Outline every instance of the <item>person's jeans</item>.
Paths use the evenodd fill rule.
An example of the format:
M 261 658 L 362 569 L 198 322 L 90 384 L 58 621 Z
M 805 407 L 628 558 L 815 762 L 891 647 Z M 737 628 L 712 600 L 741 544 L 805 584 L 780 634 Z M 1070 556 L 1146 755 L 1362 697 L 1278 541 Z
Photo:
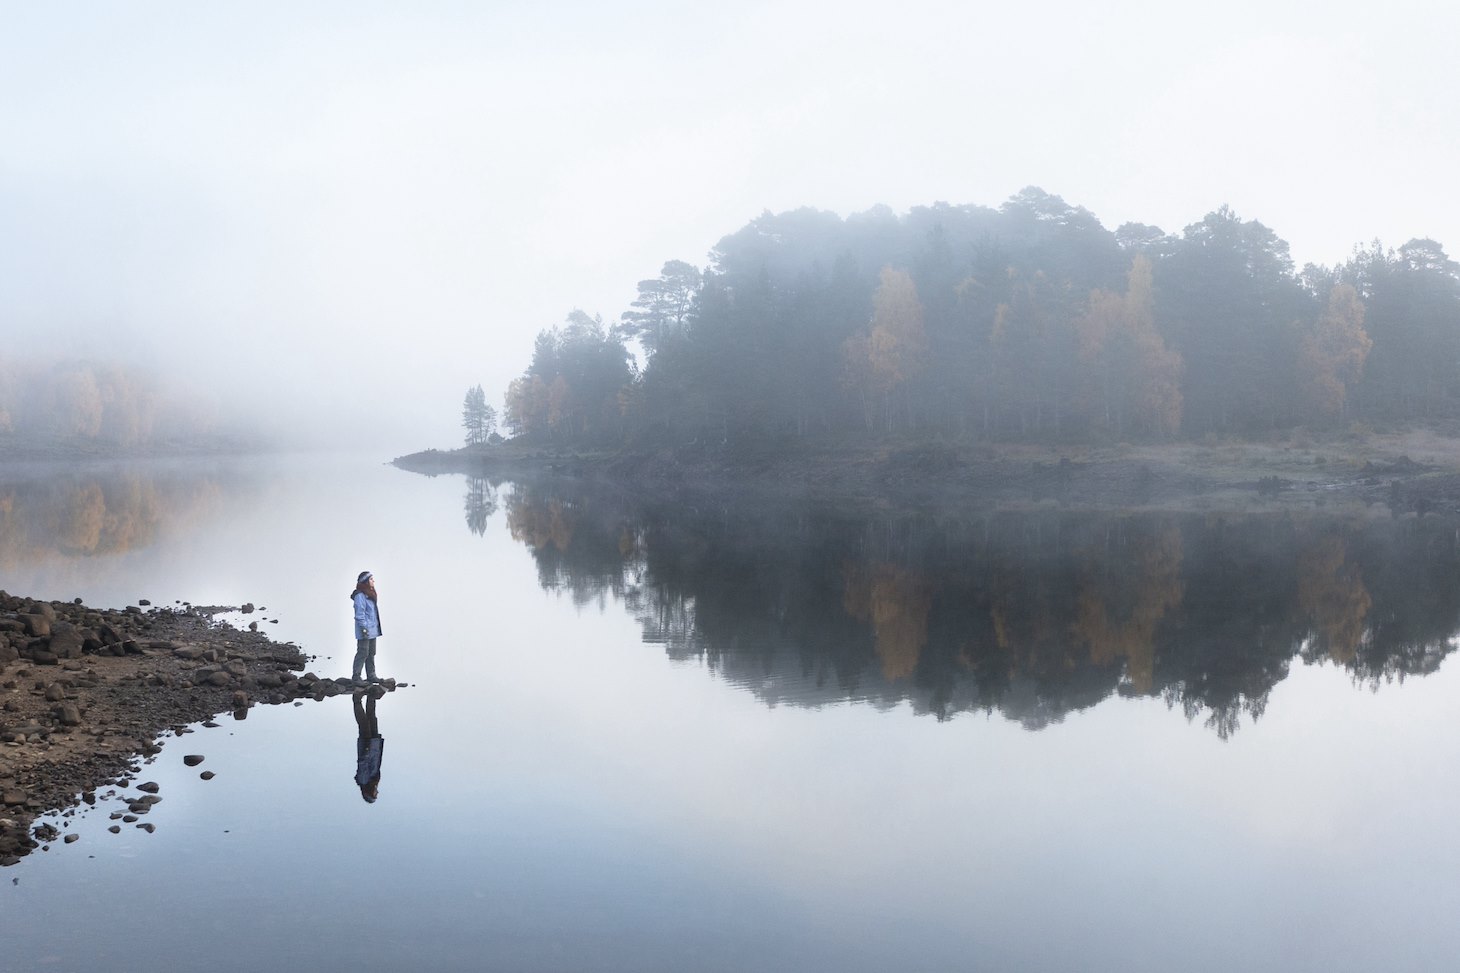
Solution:
M 376 638 L 357 639 L 357 651 L 354 658 L 352 674 L 352 678 L 357 680 L 361 678 L 362 665 L 364 668 L 367 679 L 376 679 L 375 662 Z

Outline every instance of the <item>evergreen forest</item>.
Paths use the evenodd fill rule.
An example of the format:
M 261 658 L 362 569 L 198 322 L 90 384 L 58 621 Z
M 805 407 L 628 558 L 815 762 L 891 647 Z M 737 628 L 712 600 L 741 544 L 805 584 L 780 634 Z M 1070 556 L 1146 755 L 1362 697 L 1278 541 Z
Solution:
M 934 437 L 965 441 L 1087 443 L 1258 436 L 1294 426 L 1351 430 L 1382 423 L 1443 420 L 1460 414 L 1460 268 L 1433 239 L 1413 239 L 1394 249 L 1378 241 L 1357 247 L 1343 265 L 1295 267 L 1286 242 L 1265 226 L 1222 207 L 1176 233 L 1133 222 L 1109 231 L 1091 212 L 1031 186 L 997 208 L 940 203 L 899 215 L 883 206 L 847 218 L 811 209 L 762 215 L 716 244 L 705 267 L 671 259 L 615 322 L 574 310 L 563 324 L 539 333 L 528 368 L 506 390 L 503 426 L 523 441 L 605 446 L 774 446 Z

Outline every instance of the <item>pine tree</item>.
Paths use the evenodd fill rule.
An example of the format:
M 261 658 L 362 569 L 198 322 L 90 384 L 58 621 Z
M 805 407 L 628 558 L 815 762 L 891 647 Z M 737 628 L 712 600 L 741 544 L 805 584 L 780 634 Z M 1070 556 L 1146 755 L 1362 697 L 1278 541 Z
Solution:
M 480 384 L 469 389 L 465 396 L 462 417 L 462 423 L 466 432 L 465 441 L 467 446 L 479 445 L 485 442 L 489 431 L 487 427 L 488 409 L 483 389 Z

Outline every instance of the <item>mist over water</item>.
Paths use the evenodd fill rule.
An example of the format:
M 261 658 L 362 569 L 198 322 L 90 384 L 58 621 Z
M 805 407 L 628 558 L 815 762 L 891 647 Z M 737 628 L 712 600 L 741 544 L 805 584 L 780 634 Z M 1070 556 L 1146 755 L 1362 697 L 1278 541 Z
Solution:
M 19 962 L 140 969 L 200 962 L 195 938 L 161 936 L 161 928 L 208 928 L 208 962 L 221 970 L 310 963 L 441 969 L 965 969 L 972 954 L 1005 968 L 1164 969 L 1427 969 L 1457 946 L 1446 916 L 1460 850 L 1446 826 L 1460 795 L 1431 769 L 1448 761 L 1457 561 L 1453 525 L 1439 519 L 1081 515 L 1052 510 L 958 522 L 848 508 L 737 502 L 681 510 L 574 490 L 406 474 L 366 459 L 280 460 L 12 475 L 0 489 L 16 542 L 2 552 L 7 587 L 98 604 L 255 601 L 272 635 L 300 643 L 321 675 L 343 674 L 351 651 L 348 588 L 359 569 L 376 572 L 382 605 L 381 671 L 411 685 L 380 700 L 376 717 L 386 742 L 379 802 L 364 804 L 352 779 L 357 727 L 347 699 L 250 710 L 248 719 L 172 740 L 141 776 L 163 784 L 153 834 L 107 835 L 109 803 L 63 825 L 83 838 L 5 870 L 9 953 Z M 81 903 L 91 918 L 61 935 L 47 918 Z M 1341 918 L 1359 896 L 1375 922 L 1361 932 Z M 181 753 L 205 753 L 208 783 L 181 765 Z M 365 917 L 369 936 L 333 935 Z
M 222 415 L 252 418 L 268 431 L 332 441 L 368 415 L 371 428 L 403 449 L 454 444 L 461 393 L 480 382 L 496 402 L 530 356 L 534 336 L 577 307 L 613 323 L 666 260 L 704 266 L 717 241 L 759 215 L 808 208 L 844 216 L 949 203 L 993 204 L 1034 183 L 1081 205 L 1112 229 L 1130 221 L 1175 231 L 1226 203 L 1290 241 L 1296 264 L 1337 265 L 1357 242 L 1460 239 L 1460 220 L 1442 191 L 1455 140 L 1448 118 L 1450 11 L 1377 18 L 1357 4 L 1337 4 L 1325 20 L 1255 4 L 1232 5 L 1220 24 L 1179 10 L 974 9 L 938 2 L 905 6 L 889 33 L 883 9 L 855 3 L 833 18 L 811 4 L 599 11 L 576 5 L 566 26 L 555 12 L 515 6 L 376 8 L 332 2 L 225 10 L 165 2 L 145 9 L 16 10 L 0 43 L 0 79 L 11 92 L 0 112 L 0 330 L 20 352 L 139 359 L 170 379 L 208 389 Z M 1355 134 L 1336 155 L 1329 120 L 1285 108 L 1327 99 L 1342 104 Z M 1002 38 L 968 57 L 968 37 Z M 1171 144 L 1194 148 L 1169 166 Z

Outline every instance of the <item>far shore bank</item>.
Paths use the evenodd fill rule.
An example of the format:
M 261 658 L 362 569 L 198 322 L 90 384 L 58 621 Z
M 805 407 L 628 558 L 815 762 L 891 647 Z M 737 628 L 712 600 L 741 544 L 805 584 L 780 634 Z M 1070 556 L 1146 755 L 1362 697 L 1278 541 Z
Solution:
M 695 496 L 730 491 L 755 496 L 916 506 L 948 510 L 1026 507 L 1053 504 L 1076 509 L 1232 510 L 1386 508 L 1395 513 L 1460 513 L 1460 439 L 1426 429 L 1315 441 L 1300 435 L 1285 441 L 1086 446 L 970 445 L 932 441 L 907 445 L 856 444 L 791 451 L 686 448 L 645 451 L 598 451 L 516 441 L 450 450 L 427 450 L 395 458 L 397 468 L 428 475 L 461 474 L 507 480 L 571 479 L 654 496 Z

